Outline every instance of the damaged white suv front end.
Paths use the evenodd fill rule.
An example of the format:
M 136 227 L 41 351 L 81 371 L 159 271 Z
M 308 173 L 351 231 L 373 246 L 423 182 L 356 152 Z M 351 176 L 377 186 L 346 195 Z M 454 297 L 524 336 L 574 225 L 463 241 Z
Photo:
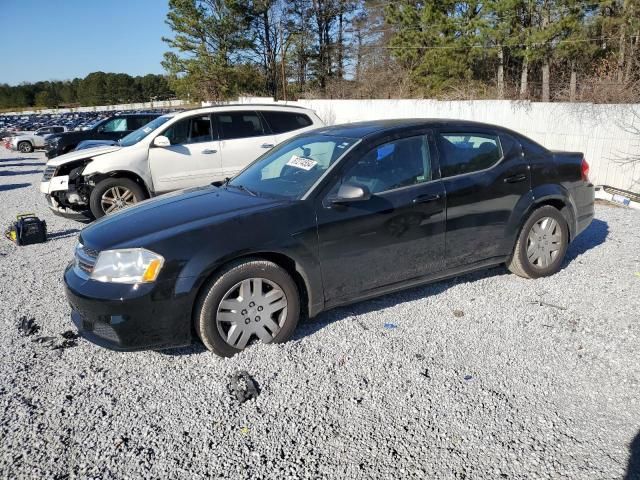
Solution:
M 40 191 L 45 195 L 48 205 L 54 213 L 62 216 L 74 218 L 90 218 L 89 209 L 89 202 L 91 190 L 95 184 L 96 174 L 101 170 L 98 159 L 106 159 L 105 155 L 121 150 L 121 146 L 101 146 L 93 148 L 76 151 L 55 158 L 47 162 L 40 186 Z

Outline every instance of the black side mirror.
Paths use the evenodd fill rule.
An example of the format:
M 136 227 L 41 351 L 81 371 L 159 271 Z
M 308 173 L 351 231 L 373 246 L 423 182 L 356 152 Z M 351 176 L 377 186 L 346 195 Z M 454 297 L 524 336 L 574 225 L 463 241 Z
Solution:
M 368 188 L 362 185 L 348 184 L 342 184 L 339 188 L 336 196 L 330 200 L 332 204 L 346 204 L 354 202 L 363 201 L 367 200 L 371 198 L 371 194 Z

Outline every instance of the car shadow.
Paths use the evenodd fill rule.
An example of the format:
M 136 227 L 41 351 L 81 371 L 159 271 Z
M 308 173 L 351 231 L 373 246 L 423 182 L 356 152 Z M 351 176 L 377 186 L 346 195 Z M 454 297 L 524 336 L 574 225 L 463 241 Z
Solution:
M 35 174 L 41 173 L 44 171 L 42 170 L 29 170 L 25 171 L 15 171 L 17 172 L 11 171 L 0 171 L 0 177 L 5 177 L 22 175 Z
M 640 480 L 640 433 L 639 431 L 633 440 L 630 445 L 629 462 L 628 460 L 627 470 L 623 480 Z
M 477 281 L 482 279 L 511 274 L 504 266 L 495 266 L 487 269 L 460 275 L 446 280 L 411 288 L 342 307 L 337 307 L 323 312 L 313 319 L 302 319 L 291 340 L 298 340 L 311 335 L 334 322 L 343 320 L 396 306 L 400 304 L 417 300 L 442 293 L 455 285 Z M 588 228 L 577 237 L 569 246 L 562 269 L 567 267 L 574 259 L 591 249 L 605 242 L 609 231 L 608 225 L 605 221 L 594 219 Z M 208 351 L 198 340 L 190 346 L 164 350 L 158 352 L 172 356 L 179 356 L 199 354 Z M 635 471 L 640 472 L 640 434 L 635 440 L 636 456 Z M 370 328 L 363 323 L 359 325 L 366 331 Z M 631 478 L 640 480 L 636 475 Z
M 590 225 L 579 235 L 574 240 L 569 246 L 563 264 L 563 269 L 576 258 L 591 249 L 605 242 L 609 232 L 608 223 L 602 220 L 597 219 L 593 219 Z
M 54 240 L 72 237 L 77 236 L 80 231 L 79 229 L 69 229 L 61 231 L 57 232 L 49 233 L 47 235 L 47 240 Z
M 28 187 L 32 185 L 31 183 L 23 183 L 19 184 L 10 184 L 0 185 L 0 192 L 5 191 Z
M 420 286 L 381 296 L 373 299 L 339 307 L 323 312 L 313 319 L 304 319 L 298 326 L 292 339 L 297 340 L 315 333 L 331 323 L 377 311 L 394 307 L 398 305 L 422 299 L 426 297 L 437 295 L 444 292 L 453 286 L 498 276 L 510 274 L 502 265 L 483 270 L 461 275 L 445 280 Z M 366 325 L 360 324 L 364 331 L 370 329 Z
M 18 163 L 4 164 L 0 164 L 0 167 L 22 167 L 26 166 L 31 167 L 43 166 L 47 164 L 46 163 L 40 162 L 37 162 L 33 163 Z

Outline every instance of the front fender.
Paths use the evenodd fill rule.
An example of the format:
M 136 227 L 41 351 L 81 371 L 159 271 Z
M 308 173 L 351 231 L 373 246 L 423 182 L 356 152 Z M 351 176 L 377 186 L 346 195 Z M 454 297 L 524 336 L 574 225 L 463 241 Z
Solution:
M 82 172 L 83 177 L 99 174 L 106 175 L 119 171 L 132 173 L 142 179 L 148 191 L 152 191 L 152 181 L 148 166 L 147 158 L 142 151 L 128 152 L 125 155 L 122 149 L 109 154 L 101 155 L 92 159 Z
M 192 294 L 200 289 L 203 284 L 223 266 L 239 258 L 257 256 L 278 259 L 285 258 L 295 265 L 295 269 L 304 282 L 308 295 L 309 314 L 313 317 L 324 305 L 324 298 L 320 268 L 317 253 L 317 236 L 314 218 L 304 205 L 294 211 L 287 210 L 286 216 L 263 211 L 240 219 L 236 219 L 196 231 L 192 235 L 183 238 L 182 250 L 194 252 L 190 254 L 174 255 L 187 259 L 181 266 L 176 285 L 176 294 Z M 283 221 L 297 226 L 293 229 L 282 229 L 283 235 L 274 237 L 273 233 L 278 231 L 278 227 Z M 293 231 L 298 232 L 293 235 L 283 233 Z

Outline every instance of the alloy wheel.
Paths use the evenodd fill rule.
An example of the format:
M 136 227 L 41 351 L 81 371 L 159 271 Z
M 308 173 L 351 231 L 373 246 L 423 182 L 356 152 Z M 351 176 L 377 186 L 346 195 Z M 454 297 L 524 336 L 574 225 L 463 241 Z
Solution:
M 137 199 L 132 191 L 127 188 L 120 186 L 114 186 L 105 191 L 101 198 L 101 207 L 105 214 L 111 213 L 133 205 L 137 203 Z
M 562 231 L 558 222 L 554 219 L 550 217 L 543 217 L 536 222 L 530 229 L 527 240 L 527 257 L 530 264 L 535 267 L 540 268 L 546 268 L 554 262 L 558 255 L 562 247 Z
M 264 278 L 251 278 L 239 282 L 226 292 L 219 304 L 217 311 L 216 320 L 218 331 L 227 344 L 237 349 L 244 349 L 250 340 L 257 338 L 266 343 L 272 342 L 284 324 L 287 317 L 287 298 L 282 288 L 275 283 Z

